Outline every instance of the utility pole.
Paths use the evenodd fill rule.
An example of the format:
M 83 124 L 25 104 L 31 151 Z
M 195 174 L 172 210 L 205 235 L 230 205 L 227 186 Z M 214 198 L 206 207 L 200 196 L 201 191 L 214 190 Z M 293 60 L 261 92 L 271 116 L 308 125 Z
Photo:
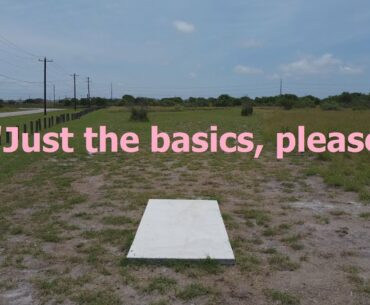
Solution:
M 112 102 L 113 99 L 113 86 L 111 82 L 110 90 L 111 88 L 110 93 L 111 97 L 110 98 Z
M 74 83 L 74 109 L 76 112 L 77 106 L 76 91 L 76 77 L 78 76 L 80 76 L 75 73 L 71 75 L 73 77 Z
M 39 59 L 39 61 L 44 63 L 44 115 L 48 114 L 47 113 L 46 105 L 47 95 L 47 78 L 46 74 L 47 68 L 47 62 L 52 62 L 52 60 L 48 60 L 45 56 L 43 59 Z
M 55 109 L 55 84 L 53 84 L 53 103 Z
M 284 94 L 283 93 L 283 80 L 284 79 L 280 78 L 280 95 Z
M 87 95 L 89 106 L 90 107 L 91 107 L 90 96 L 90 77 L 87 77 L 88 91 Z

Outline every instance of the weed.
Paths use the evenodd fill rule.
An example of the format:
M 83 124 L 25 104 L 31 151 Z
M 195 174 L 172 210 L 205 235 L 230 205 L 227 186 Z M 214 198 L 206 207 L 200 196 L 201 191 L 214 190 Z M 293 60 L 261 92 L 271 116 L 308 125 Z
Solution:
M 289 293 L 271 289 L 268 289 L 264 291 L 266 296 L 270 299 L 275 302 L 279 302 L 276 304 L 287 305 L 299 305 L 300 303 L 300 301 L 298 297 L 293 295 Z
M 177 281 L 168 277 L 160 276 L 161 277 L 156 277 L 151 279 L 149 285 L 143 290 L 146 292 L 151 292 L 156 291 L 162 294 L 170 289 L 171 289 L 176 285 Z
M 198 297 L 210 294 L 210 289 L 198 283 L 193 283 L 188 285 L 182 290 L 180 291 L 175 295 L 179 298 L 183 300 L 191 300 L 197 297 Z
M 299 268 L 299 264 L 295 262 L 292 262 L 289 257 L 278 253 L 279 254 L 273 254 L 268 260 L 269 264 L 275 269 L 281 271 L 293 271 Z

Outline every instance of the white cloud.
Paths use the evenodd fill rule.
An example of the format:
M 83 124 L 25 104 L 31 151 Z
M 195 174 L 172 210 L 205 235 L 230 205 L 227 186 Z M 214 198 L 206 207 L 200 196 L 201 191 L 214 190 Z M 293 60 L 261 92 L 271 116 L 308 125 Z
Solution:
M 246 66 L 242 65 L 238 65 L 234 67 L 234 72 L 240 74 L 248 75 L 252 75 L 263 74 L 263 70 L 256 68 Z
M 296 61 L 281 66 L 281 69 L 285 75 L 303 75 L 324 74 L 337 73 L 354 74 L 361 73 L 362 69 L 354 67 L 350 65 L 345 65 L 342 60 L 336 58 L 331 54 L 327 53 L 319 57 L 310 56 L 306 56 Z
M 189 75 L 190 79 L 196 79 L 197 78 L 197 74 L 194 72 L 190 72 Z
M 177 20 L 173 22 L 174 27 L 180 32 L 185 33 L 191 33 L 195 31 L 195 26 L 192 24 L 184 21 L 178 20 Z
M 259 48 L 263 46 L 262 42 L 259 41 L 255 39 L 248 39 L 246 40 L 241 43 L 241 47 L 247 49 Z
M 275 80 L 280 79 L 282 78 L 280 74 L 276 73 L 271 74 L 267 75 L 267 78 L 271 80 Z
M 359 74 L 363 72 L 363 69 L 359 67 L 354 67 L 350 66 L 346 65 L 348 66 L 342 66 L 340 67 L 340 71 L 345 74 Z

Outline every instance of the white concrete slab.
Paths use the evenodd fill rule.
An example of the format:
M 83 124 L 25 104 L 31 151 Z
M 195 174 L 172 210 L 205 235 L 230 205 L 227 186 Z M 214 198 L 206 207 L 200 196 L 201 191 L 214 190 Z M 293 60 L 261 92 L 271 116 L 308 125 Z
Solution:
M 157 199 L 150 199 L 145 210 L 135 237 L 127 256 L 130 259 L 159 260 L 201 260 L 209 258 L 216 260 L 222 263 L 234 263 L 235 259 L 217 201 L 213 200 L 179 200 Z

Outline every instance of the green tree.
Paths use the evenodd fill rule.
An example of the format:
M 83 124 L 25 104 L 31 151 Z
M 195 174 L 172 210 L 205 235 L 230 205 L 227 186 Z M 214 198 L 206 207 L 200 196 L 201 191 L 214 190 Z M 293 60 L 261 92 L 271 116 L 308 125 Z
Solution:
M 131 95 L 125 95 L 123 96 L 121 101 L 124 106 L 126 106 L 133 105 L 135 101 L 135 98 Z

